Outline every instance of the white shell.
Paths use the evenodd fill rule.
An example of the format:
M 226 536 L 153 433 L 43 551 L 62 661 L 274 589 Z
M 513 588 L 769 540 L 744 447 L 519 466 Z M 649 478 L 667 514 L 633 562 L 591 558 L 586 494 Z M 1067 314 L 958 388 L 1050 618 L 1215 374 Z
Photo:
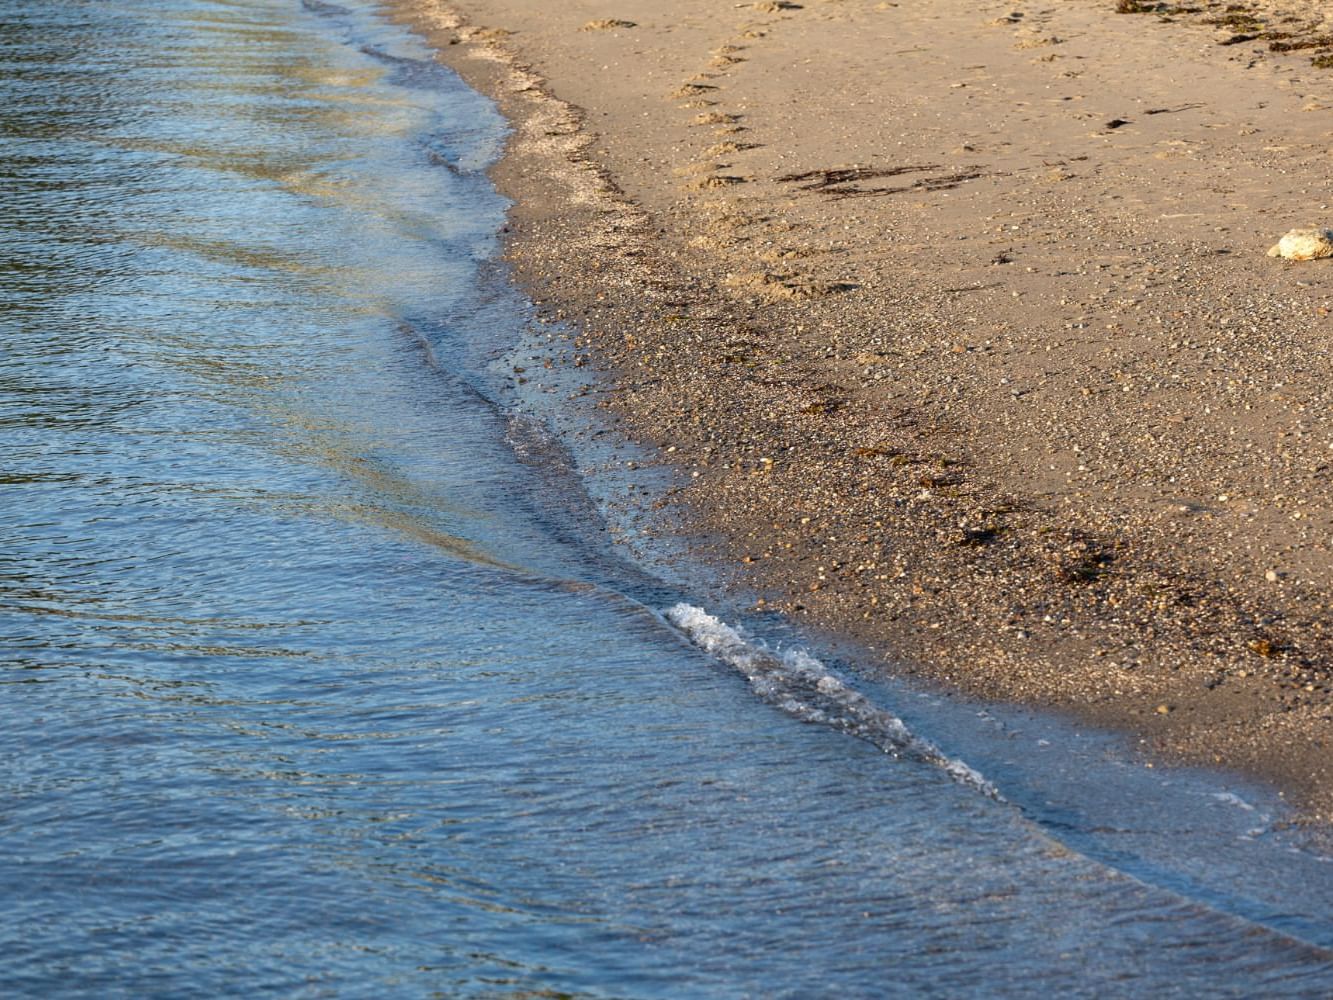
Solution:
M 1321 258 L 1333 257 L 1333 230 L 1322 228 L 1318 229 L 1294 229 L 1282 237 L 1277 244 L 1268 251 L 1268 257 L 1278 257 L 1295 261 L 1306 261 Z

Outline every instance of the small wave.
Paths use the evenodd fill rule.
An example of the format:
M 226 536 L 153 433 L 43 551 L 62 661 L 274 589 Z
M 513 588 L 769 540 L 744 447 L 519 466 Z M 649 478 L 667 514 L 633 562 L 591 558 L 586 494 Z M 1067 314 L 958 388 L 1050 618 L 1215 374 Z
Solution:
M 1233 792 L 1215 792 L 1210 795 L 1216 801 L 1254 815 L 1260 824 L 1245 831 L 1244 838 L 1251 839 L 1263 836 L 1270 832 L 1272 828 L 1272 818 L 1270 814 L 1258 810 L 1256 806 L 1248 802 Z
M 911 732 L 903 721 L 873 703 L 828 670 L 822 662 L 802 650 L 773 650 L 697 607 L 680 602 L 665 612 L 667 620 L 686 634 L 693 644 L 744 674 L 758 697 L 804 722 L 825 725 L 864 740 L 890 754 L 940 767 L 953 779 L 998 800 L 1003 800 L 993 785 L 967 763 L 946 755 L 930 742 Z
M 505 440 L 517 458 L 526 464 L 542 466 L 555 460 L 569 465 L 569 458 L 559 439 L 546 423 L 519 412 L 511 412 L 507 414 Z
M 1235 806 L 1247 812 L 1256 812 L 1256 807 L 1232 792 L 1215 792 L 1210 794 L 1212 798 L 1222 803 Z
M 401 55 L 390 52 L 374 44 L 367 43 L 359 46 L 360 52 L 390 68 L 390 79 L 395 85 L 412 89 L 437 89 L 448 82 L 450 71 L 427 55 L 417 57 Z
M 347 16 L 351 12 L 345 7 L 322 0 L 302 0 L 301 4 L 304 9 L 317 15 L 335 17 Z

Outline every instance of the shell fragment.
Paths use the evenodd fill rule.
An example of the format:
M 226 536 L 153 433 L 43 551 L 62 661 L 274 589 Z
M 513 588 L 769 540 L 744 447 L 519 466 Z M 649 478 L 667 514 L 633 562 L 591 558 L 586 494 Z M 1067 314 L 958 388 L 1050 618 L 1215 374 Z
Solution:
M 1268 256 L 1281 258 L 1294 261 L 1305 261 L 1333 257 L 1333 230 L 1322 228 L 1317 229 L 1294 229 L 1282 237 L 1277 244 L 1268 251 Z

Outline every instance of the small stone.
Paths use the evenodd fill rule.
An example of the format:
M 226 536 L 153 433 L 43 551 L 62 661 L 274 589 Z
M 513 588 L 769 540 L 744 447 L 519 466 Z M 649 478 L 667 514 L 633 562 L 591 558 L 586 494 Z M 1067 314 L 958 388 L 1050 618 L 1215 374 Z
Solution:
M 1170 714 L 1173 710 L 1172 707 L 1166 704 L 1159 704 L 1154 711 L 1158 714 L 1163 715 Z
M 1307 261 L 1316 259 L 1333 257 L 1333 230 L 1325 228 L 1316 229 L 1293 229 L 1283 236 L 1276 245 L 1269 249 L 1268 256 L 1296 261 Z
M 1270 570 L 1265 573 L 1265 580 L 1270 583 L 1277 582 L 1279 578 L 1277 573 L 1273 570 Z

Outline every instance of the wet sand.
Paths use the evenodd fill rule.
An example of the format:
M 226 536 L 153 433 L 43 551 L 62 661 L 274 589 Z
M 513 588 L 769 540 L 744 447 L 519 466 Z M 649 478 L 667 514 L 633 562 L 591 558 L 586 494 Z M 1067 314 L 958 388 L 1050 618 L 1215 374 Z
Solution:
M 1311 817 L 1333 817 L 1333 677 L 1330 321 L 1333 261 L 1283 262 L 1265 253 L 1290 228 L 1333 224 L 1328 157 L 1333 121 L 1333 18 L 1310 1 L 1246 7 L 1200 2 L 1193 13 L 1118 13 L 1115 0 L 1080 0 L 1054 8 L 944 0 L 927 5 L 841 0 L 781 4 L 397 0 L 393 5 L 473 84 L 496 98 L 516 129 L 495 181 L 515 200 L 508 246 L 515 272 L 546 318 L 573 332 L 560 361 L 599 369 L 608 416 L 679 468 L 686 485 L 664 500 L 657 527 L 688 526 L 703 554 L 764 603 L 883 656 L 885 664 L 982 696 L 1051 707 L 1139 734 L 1147 762 L 1176 759 L 1234 767 L 1275 780 Z

